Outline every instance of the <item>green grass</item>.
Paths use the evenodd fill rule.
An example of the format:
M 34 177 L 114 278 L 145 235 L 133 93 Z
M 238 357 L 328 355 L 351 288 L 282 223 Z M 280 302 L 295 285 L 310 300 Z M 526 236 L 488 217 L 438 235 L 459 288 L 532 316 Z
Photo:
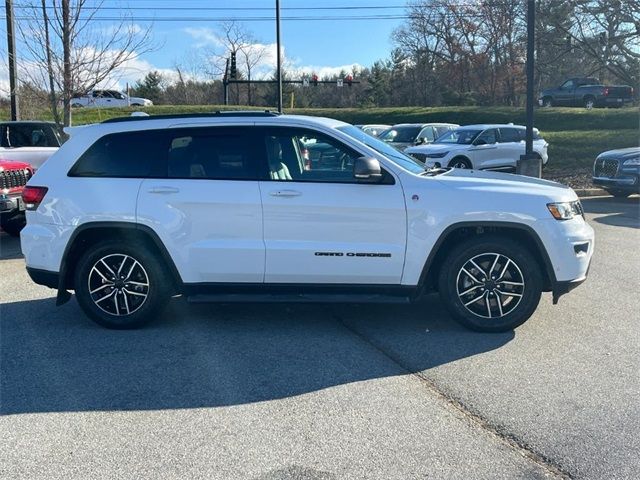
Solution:
M 546 175 L 556 173 L 567 173 L 571 171 L 590 171 L 593 165 L 594 160 L 599 153 L 608 150 L 636 146 L 640 145 L 638 129 L 628 129 L 626 130 L 590 130 L 578 131 L 574 130 L 564 131 L 554 131 L 542 132 L 544 138 L 549 142 L 549 162 L 545 170 Z
M 640 145 L 640 117 L 638 108 L 611 109 L 553 108 L 549 109 L 535 109 L 535 124 L 549 144 L 549 162 L 546 175 L 560 172 L 577 171 L 586 172 L 591 168 L 594 158 L 604 150 Z M 463 124 L 486 123 L 509 123 L 524 124 L 525 112 L 523 108 L 500 107 L 440 107 L 434 108 L 412 107 L 394 107 L 390 108 L 349 109 L 303 109 L 285 110 L 289 113 L 329 117 L 356 124 L 379 123 L 392 124 L 406 122 L 446 122 Z M 120 116 L 129 116 L 134 109 L 73 109 L 73 125 L 93 123 Z M 152 115 L 203 112 L 229 109 L 236 110 L 249 108 L 233 106 L 171 106 L 162 105 L 140 109 Z M 0 119 L 7 119 L 9 115 L 7 108 L 0 110 Z M 51 119 L 50 115 L 43 113 L 39 119 Z

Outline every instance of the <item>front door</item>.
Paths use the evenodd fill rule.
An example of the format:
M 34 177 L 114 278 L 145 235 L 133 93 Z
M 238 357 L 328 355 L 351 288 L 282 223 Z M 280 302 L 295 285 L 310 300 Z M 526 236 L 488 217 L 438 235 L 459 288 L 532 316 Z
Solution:
M 263 129 L 262 143 L 270 172 L 270 180 L 261 182 L 260 186 L 264 213 L 264 237 L 266 250 L 265 283 L 313 284 L 400 284 L 403 270 L 407 229 L 405 203 L 402 187 L 390 173 L 384 172 L 383 180 L 378 183 L 359 183 L 353 176 L 353 161 L 361 155 L 333 137 L 308 129 L 279 127 Z

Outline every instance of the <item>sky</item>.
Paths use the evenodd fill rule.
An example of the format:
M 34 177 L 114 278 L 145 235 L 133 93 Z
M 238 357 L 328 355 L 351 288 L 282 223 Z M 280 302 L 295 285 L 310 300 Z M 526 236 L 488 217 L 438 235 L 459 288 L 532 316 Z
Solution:
M 103 83 L 102 87 L 123 89 L 126 83 L 133 83 L 152 70 L 158 70 L 171 76 L 175 66 L 180 65 L 188 71 L 195 71 L 202 66 L 204 57 L 221 48 L 219 33 L 221 20 L 232 18 L 253 34 L 257 44 L 265 47 L 268 53 L 257 69 L 257 77 L 269 75 L 275 67 L 275 0 L 88 0 L 88 6 L 102 5 L 102 10 L 95 15 L 91 27 L 102 32 L 115 28 L 126 11 L 136 29 L 150 28 L 154 49 L 141 55 Z M 281 38 L 286 66 L 298 74 L 315 72 L 321 76 L 359 66 L 369 66 L 377 60 L 388 58 L 392 45 L 390 39 L 392 31 L 404 21 L 396 17 L 404 15 L 404 0 L 281 0 Z M 0 58 L 2 62 L 0 73 L 0 91 L 6 90 L 8 72 L 4 4 L 0 26 Z M 16 22 L 24 22 L 25 10 L 20 7 L 31 0 L 14 0 L 16 7 Z M 18 42 L 17 60 L 28 68 L 28 51 Z M 352 17 L 373 17 L 377 18 L 356 19 Z

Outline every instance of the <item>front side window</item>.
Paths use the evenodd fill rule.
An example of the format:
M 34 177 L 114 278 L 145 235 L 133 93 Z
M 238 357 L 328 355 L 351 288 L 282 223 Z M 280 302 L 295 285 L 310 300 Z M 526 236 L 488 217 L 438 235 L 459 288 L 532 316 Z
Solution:
M 487 144 L 492 144 L 496 143 L 497 140 L 496 129 L 487 129 L 479 135 L 476 141 L 476 144 L 480 145 Z
M 425 127 L 420 133 L 417 138 L 423 138 L 427 140 L 429 142 L 433 142 L 435 139 L 434 128 L 432 127 Z
M 391 143 L 413 143 L 420 131 L 420 127 L 414 126 L 403 126 L 401 127 L 394 127 L 383 132 L 378 138 L 386 142 Z
M 167 171 L 169 178 L 204 179 L 233 180 L 255 180 L 260 178 L 260 159 L 256 152 L 255 141 L 241 130 L 217 129 L 204 129 L 175 132 L 168 147 Z
M 574 88 L 574 81 L 572 80 L 567 80 L 561 87 L 561 89 L 565 90 L 569 90 Z
M 456 129 L 450 131 L 439 137 L 435 143 L 442 144 L 455 144 L 470 145 L 482 131 L 481 130 L 467 129 Z
M 355 182 L 353 174 L 354 162 L 360 155 L 350 148 L 336 140 L 318 132 L 304 129 L 290 129 L 270 129 L 265 132 L 264 143 L 270 179 L 284 181 L 296 181 L 331 182 L 346 183 Z

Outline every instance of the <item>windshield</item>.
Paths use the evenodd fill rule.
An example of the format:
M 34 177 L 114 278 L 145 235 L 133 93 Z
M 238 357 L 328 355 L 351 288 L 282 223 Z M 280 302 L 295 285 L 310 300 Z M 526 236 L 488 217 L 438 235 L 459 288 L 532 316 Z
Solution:
M 425 172 L 424 165 L 416 160 L 400 152 L 377 138 L 367 134 L 352 125 L 338 127 L 338 130 L 356 139 L 362 143 L 372 148 L 396 164 L 408 171 L 416 174 Z
M 475 139 L 483 130 L 460 129 L 456 129 L 448 132 L 436 139 L 434 143 L 439 144 L 459 144 L 468 145 L 472 143 Z
M 380 134 L 378 138 L 386 142 L 393 143 L 409 143 L 413 142 L 416 138 L 421 129 L 419 126 L 405 126 L 403 127 L 393 127 Z

